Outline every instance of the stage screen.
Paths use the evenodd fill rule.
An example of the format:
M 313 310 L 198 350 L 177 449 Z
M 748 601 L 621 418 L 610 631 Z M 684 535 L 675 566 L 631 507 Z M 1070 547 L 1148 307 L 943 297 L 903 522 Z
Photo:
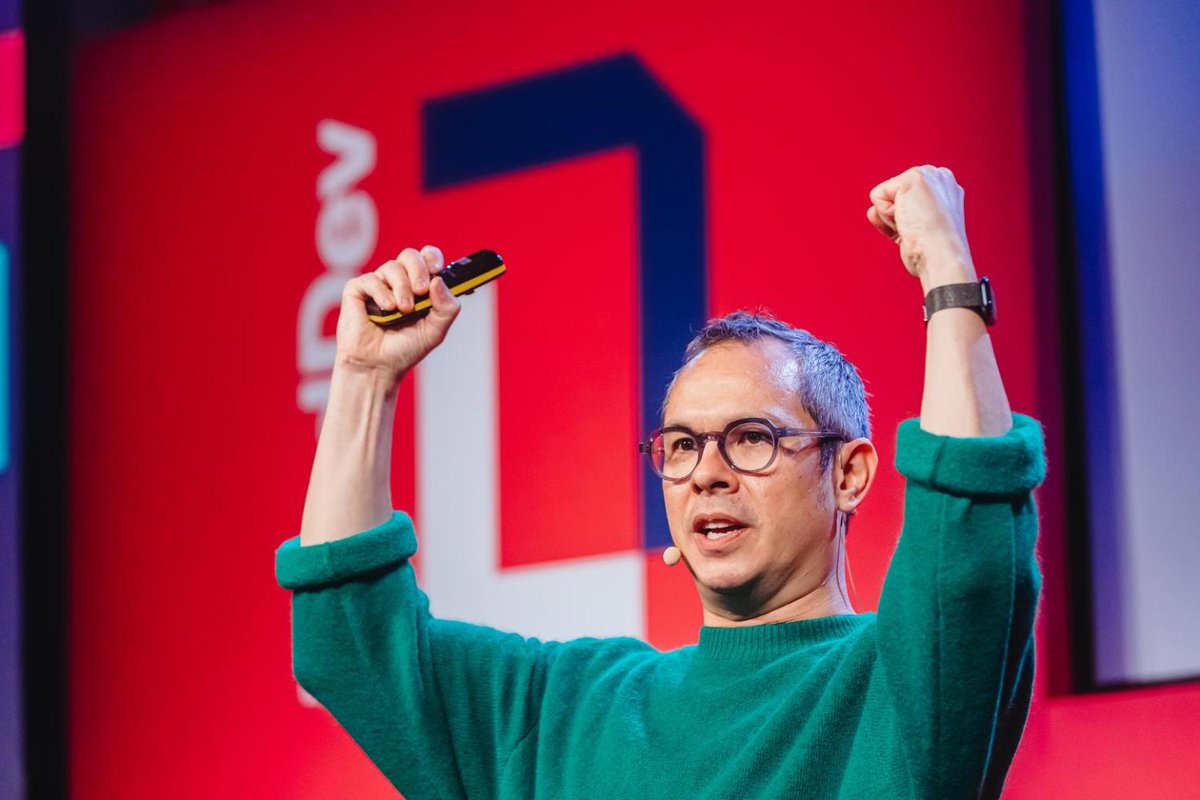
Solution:
M 1185 198 L 1200 181 L 1200 4 L 1186 0 L 1150 3 L 1099 0 L 1067 3 L 1068 88 L 1081 315 L 1081 335 L 1091 526 L 1091 577 L 1096 682 L 1106 685 L 1200 677 L 1200 640 L 1193 621 L 1200 617 L 1200 583 L 1194 578 L 1200 559 L 1200 540 L 1186 502 L 1200 469 L 1200 417 L 1195 410 L 1200 387 L 1200 350 L 1194 346 L 1195 303 L 1200 296 L 1200 251 Z
M 882 472 L 850 539 L 850 561 L 860 609 L 874 608 L 899 527 L 902 484 L 892 465 L 896 424 L 919 409 L 924 351 L 920 288 L 864 216 L 872 186 L 916 163 L 949 164 L 967 189 L 968 228 L 980 271 L 1004 289 L 1004 328 L 995 341 L 1014 407 L 1038 414 L 1024 89 L 1011 60 L 1024 41 L 1020 10 L 1006 5 L 932 4 L 886 10 L 778 3 L 710 11 L 682 2 L 527 7 L 245 2 L 171 15 L 87 46 L 76 63 L 72 151 L 74 301 L 78 316 L 72 347 L 71 785 L 83 796 L 218 796 L 322 797 L 387 793 L 382 780 L 322 710 L 311 708 L 290 677 L 288 598 L 271 580 L 272 550 L 296 532 L 332 359 L 332 325 L 343 281 L 412 245 L 437 244 L 452 258 L 486 246 L 504 254 L 510 273 L 467 299 L 452 338 L 403 386 L 393 471 L 395 506 L 414 512 L 422 543 L 415 563 L 435 613 L 539 635 L 633 634 L 665 649 L 695 641 L 701 612 L 688 574 L 662 566 L 661 490 L 635 452 L 690 334 L 707 316 L 760 307 L 834 341 L 863 372 L 872 401 Z M 589 463 L 564 470 L 554 441 L 594 441 Z M 920 99 L 880 89 L 881 56 L 892 85 L 921 85 Z M 944 42 L 891 57 L 896 42 Z M 418 43 L 427 56 L 402 56 L 396 42 Z

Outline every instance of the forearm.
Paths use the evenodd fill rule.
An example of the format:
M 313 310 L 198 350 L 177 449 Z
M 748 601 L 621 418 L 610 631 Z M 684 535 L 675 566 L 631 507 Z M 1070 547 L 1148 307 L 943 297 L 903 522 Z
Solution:
M 880 655 L 915 770 L 939 788 L 930 796 L 959 798 L 1010 757 L 1020 720 L 1029 701 L 1028 669 L 1039 582 L 1034 552 L 1038 516 L 1030 493 L 1045 475 L 1040 426 L 1030 418 L 1016 415 L 1008 433 L 993 437 L 934 436 L 912 419 L 901 424 L 897 442 L 897 467 L 907 480 L 904 528 L 885 581 L 878 612 Z
M 393 428 L 398 383 L 379 371 L 350 369 L 340 365 L 333 370 L 328 406 L 325 413 L 304 507 L 300 534 L 301 544 L 306 546 L 343 539 L 382 524 L 391 516 L 390 472 Z
M 978 313 L 966 308 L 942 309 L 931 316 L 927 326 L 926 371 L 920 418 L 921 428 L 935 434 L 962 437 L 1004 435 L 1012 425 L 1011 411 L 986 325 Z M 968 256 L 950 253 L 928 258 L 921 276 L 922 291 L 926 293 L 935 286 L 954 283 L 972 282 L 978 279 Z
M 462 798 L 456 762 L 445 755 L 452 751 L 451 730 L 445 725 L 444 694 L 438 686 L 427 599 L 417 585 L 410 560 L 417 548 L 410 517 L 397 513 L 383 526 L 361 532 L 330 547 L 305 547 L 290 539 L 276 552 L 276 576 L 281 585 L 292 592 L 292 635 L 293 671 L 297 681 L 331 713 L 406 798 Z

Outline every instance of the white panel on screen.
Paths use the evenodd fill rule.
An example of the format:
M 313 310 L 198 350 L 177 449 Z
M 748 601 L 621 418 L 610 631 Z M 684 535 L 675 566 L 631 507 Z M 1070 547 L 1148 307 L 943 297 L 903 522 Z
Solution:
M 1126 511 L 1106 552 L 1094 552 L 1094 580 L 1098 679 L 1103 683 L 1162 680 L 1200 675 L 1200 580 L 1200 544 L 1191 503 L 1200 466 L 1200 349 L 1195 346 L 1196 307 L 1200 297 L 1200 246 L 1194 231 L 1194 196 L 1200 172 L 1200 4 L 1187 0 L 1146 3 L 1096 0 L 1094 12 L 1101 111 L 1117 394 L 1123 459 L 1118 487 Z
M 566 639 L 581 636 L 644 636 L 644 556 L 637 551 L 501 570 L 499 564 L 497 437 L 496 288 L 488 285 L 463 301 L 464 307 L 444 344 L 419 366 L 416 383 L 417 471 L 421 584 L 429 596 L 432 613 L 439 617 L 482 624 L 544 639 Z M 571 520 L 555 520 L 547 528 L 569 525 Z

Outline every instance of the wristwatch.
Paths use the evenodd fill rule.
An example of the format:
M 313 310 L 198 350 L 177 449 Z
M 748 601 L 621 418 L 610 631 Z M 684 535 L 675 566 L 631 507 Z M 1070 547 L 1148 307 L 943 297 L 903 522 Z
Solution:
M 927 324 L 933 313 L 946 308 L 961 307 L 969 308 L 977 312 L 988 326 L 994 325 L 996 320 L 996 311 L 994 294 L 987 276 L 975 283 L 948 284 L 936 287 L 928 292 L 924 301 L 924 320 Z

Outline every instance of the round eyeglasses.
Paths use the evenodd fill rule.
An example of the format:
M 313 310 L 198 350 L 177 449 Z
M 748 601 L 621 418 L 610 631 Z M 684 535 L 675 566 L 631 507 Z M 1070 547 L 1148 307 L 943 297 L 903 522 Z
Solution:
M 743 418 L 731 422 L 721 431 L 697 433 L 683 426 L 669 426 L 651 433 L 648 441 L 639 443 L 638 449 L 648 457 L 655 473 L 665 480 L 676 482 L 689 478 L 700 462 L 707 440 L 715 441 L 721 455 L 731 468 L 742 473 L 757 473 L 768 469 L 778 456 L 780 438 L 796 436 L 812 436 L 820 439 L 843 438 L 839 433 L 827 430 L 796 428 L 780 428 L 765 418 Z

